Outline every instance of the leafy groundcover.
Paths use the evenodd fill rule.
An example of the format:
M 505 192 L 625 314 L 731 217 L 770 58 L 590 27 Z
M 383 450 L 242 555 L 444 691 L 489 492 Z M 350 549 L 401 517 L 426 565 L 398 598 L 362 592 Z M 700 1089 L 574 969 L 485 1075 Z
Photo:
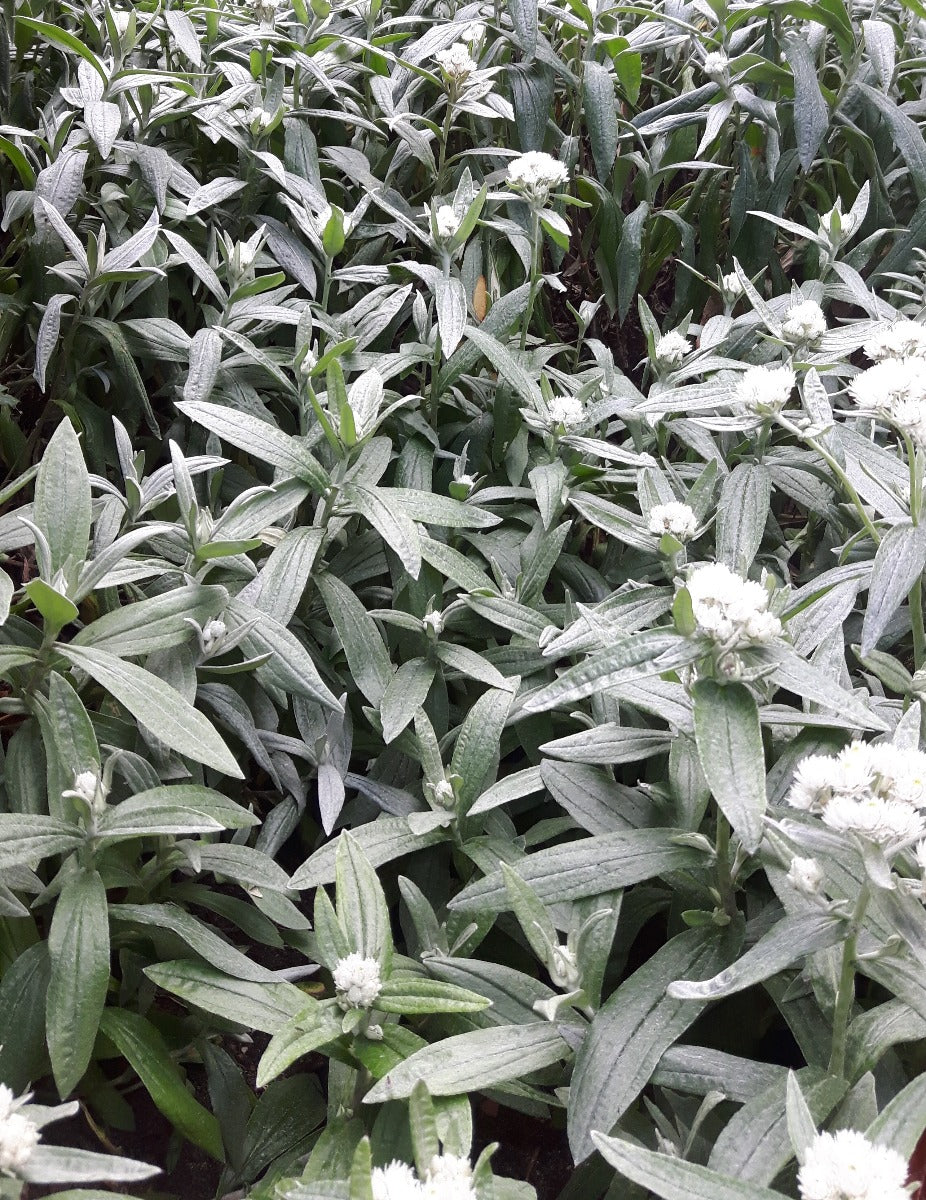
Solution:
M 0 16 L 0 734 L 0 1197 L 291 1200 L 905 1200 L 922 1179 L 926 1028 L 926 619 L 926 8 L 920 0 L 351 0 L 6 1 Z

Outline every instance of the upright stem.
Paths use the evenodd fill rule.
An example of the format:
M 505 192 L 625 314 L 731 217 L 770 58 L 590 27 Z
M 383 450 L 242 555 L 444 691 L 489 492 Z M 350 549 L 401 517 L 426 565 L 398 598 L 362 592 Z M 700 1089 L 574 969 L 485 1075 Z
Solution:
M 715 842 L 716 856 L 716 868 L 718 887 L 720 893 L 724 911 L 730 918 L 736 917 L 737 913 L 729 855 L 730 831 L 729 823 L 724 815 L 718 810 Z
M 540 229 L 540 210 L 536 207 L 532 207 L 531 267 L 529 293 L 523 321 L 520 343 L 520 348 L 523 352 L 525 348 L 539 281 L 541 258 Z
M 913 585 L 908 595 L 908 605 L 910 613 L 914 652 L 914 668 L 918 671 L 922 668 L 926 659 L 926 629 L 924 625 L 922 579 L 921 575 Z M 919 473 L 915 447 L 909 434 L 904 430 L 903 435 L 908 460 L 910 497 L 909 502 L 911 520 L 914 526 L 918 525 L 921 516 L 922 500 L 920 492 Z
M 833 1020 L 833 1036 L 828 1073 L 840 1077 L 844 1074 L 848 1023 L 855 994 L 855 961 L 859 928 L 870 897 L 868 885 L 864 884 L 861 889 L 851 919 L 850 931 L 843 945 L 842 961 Z
M 448 95 L 442 130 L 437 172 L 436 191 L 439 196 L 442 192 L 444 175 L 446 166 L 447 148 L 451 132 L 453 115 L 453 102 L 450 96 Z

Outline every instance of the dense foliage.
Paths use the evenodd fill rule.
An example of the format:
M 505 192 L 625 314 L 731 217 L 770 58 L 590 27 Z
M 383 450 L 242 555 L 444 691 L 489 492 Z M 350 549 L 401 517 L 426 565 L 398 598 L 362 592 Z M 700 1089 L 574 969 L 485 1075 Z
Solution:
M 903 1200 L 908 1162 L 926 1123 L 926 757 L 924 739 L 926 512 L 926 10 L 919 0 L 605 1 L 303 0 L 8 2 L 0 17 L 0 459 L 0 678 L 0 1197 L 37 1185 L 115 1184 L 185 1197 L 239 1191 L 268 1200 L 511 1200 L 657 1196 L 669 1200 Z M 532 1122 L 538 1154 L 568 1140 L 568 1176 L 493 1155 L 493 1119 L 507 1109 Z M 136 1136 L 157 1108 L 166 1120 L 160 1146 Z

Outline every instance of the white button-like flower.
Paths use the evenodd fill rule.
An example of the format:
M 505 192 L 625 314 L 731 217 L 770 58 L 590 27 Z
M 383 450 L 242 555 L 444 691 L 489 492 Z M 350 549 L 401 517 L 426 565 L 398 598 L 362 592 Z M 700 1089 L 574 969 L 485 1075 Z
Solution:
M 555 427 L 561 426 L 567 429 L 580 425 L 584 418 L 585 412 L 582 402 L 574 396 L 559 396 L 552 399 L 549 405 L 550 418 Z
M 906 1187 L 908 1165 L 905 1159 L 893 1149 L 873 1143 L 860 1132 L 853 1130 L 840 1130 L 835 1133 L 820 1132 L 809 1148 L 803 1165 L 798 1172 L 798 1183 L 801 1200 L 910 1200 Z
M 510 161 L 507 172 L 507 183 L 510 188 L 522 194 L 529 202 L 539 205 L 545 204 L 553 191 L 569 182 L 569 174 L 565 165 L 553 156 L 541 151 L 530 151 Z
M 782 628 L 779 618 L 768 611 L 769 593 L 762 584 L 742 578 L 721 563 L 699 565 L 691 572 L 686 585 L 691 601 L 693 615 L 699 632 L 729 649 L 740 648 L 751 644 L 768 642 L 780 636 Z
M 442 808 L 451 809 L 455 806 L 456 801 L 453 786 L 448 780 L 444 779 L 439 781 L 434 788 L 434 798 L 437 804 Z
M 681 541 L 686 541 L 693 537 L 697 529 L 697 518 L 690 505 L 675 501 L 653 506 L 649 513 L 648 526 L 650 532 L 659 536 L 669 533 Z
M 743 293 L 743 286 L 736 272 L 732 272 L 721 276 L 721 288 L 723 297 L 727 303 L 734 303 Z
M 472 1184 L 472 1169 L 468 1159 L 448 1153 L 433 1157 L 427 1169 L 421 1195 L 428 1200 L 476 1200 L 476 1193 Z
M 418 1200 L 422 1195 L 421 1185 L 411 1167 L 404 1163 L 395 1160 L 382 1168 L 374 1168 L 371 1176 L 373 1200 Z
M 0 1085 L 0 1173 L 17 1174 L 27 1165 L 40 1139 L 40 1132 L 36 1124 L 25 1115 L 17 1110 L 19 1105 L 12 1091 L 4 1085 Z
M 457 42 L 448 48 L 438 51 L 434 56 L 435 60 L 450 80 L 456 83 L 461 83 L 478 69 L 478 65 L 471 55 L 468 46 L 462 42 Z
M 204 651 L 208 654 L 214 652 L 226 637 L 227 633 L 227 626 L 221 619 L 212 619 L 203 627 L 202 638 Z
M 703 63 L 703 69 L 706 75 L 712 79 L 721 79 L 725 77 L 729 69 L 729 60 L 727 55 L 721 51 L 714 51 L 708 53 L 705 57 Z
M 379 963 L 374 959 L 366 957 L 357 952 L 353 952 L 337 962 L 332 973 L 338 1004 L 343 1010 L 371 1008 L 382 988 L 382 983 Z
M 820 338 L 827 328 L 825 316 L 819 304 L 811 300 L 805 300 L 792 305 L 788 308 L 782 326 L 782 334 L 788 341 L 812 343 Z
M 738 408 L 749 413 L 761 415 L 770 415 L 780 412 L 787 404 L 795 385 L 796 377 L 793 370 L 785 366 L 777 367 L 754 366 L 748 368 L 737 382 L 735 396 L 735 403 Z
M 435 224 L 438 238 L 449 241 L 456 234 L 461 222 L 451 205 L 440 205 L 435 214 Z
M 77 773 L 72 791 L 80 798 L 90 805 L 95 801 L 100 783 L 99 775 L 94 771 L 88 770 Z
M 792 886 L 805 895 L 811 896 L 819 893 L 823 882 L 823 872 L 815 859 L 811 858 L 794 857 L 791 862 L 787 877 Z
M 691 349 L 691 344 L 688 339 L 675 330 L 657 339 L 654 348 L 654 357 L 659 364 L 665 366 L 676 366 L 680 364 Z
M 926 358 L 926 325 L 910 320 L 903 319 L 892 322 L 883 322 L 865 344 L 864 351 L 868 358 L 875 362 L 880 362 L 886 359 Z
M 425 632 L 432 633 L 436 636 L 442 632 L 444 627 L 444 620 L 441 612 L 433 611 L 425 615 L 422 619 L 422 626 Z

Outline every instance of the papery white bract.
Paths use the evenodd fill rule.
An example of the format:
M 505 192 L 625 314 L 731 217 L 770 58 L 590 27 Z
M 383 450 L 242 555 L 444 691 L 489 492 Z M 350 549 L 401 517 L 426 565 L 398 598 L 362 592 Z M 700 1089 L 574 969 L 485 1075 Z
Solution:
M 721 51 L 713 51 L 706 54 L 702 65 L 704 71 L 710 78 L 715 79 L 724 77 L 728 71 L 729 67 L 729 60 L 726 54 Z
M 926 375 L 923 359 L 885 357 L 879 363 L 857 374 L 848 387 L 850 395 L 860 408 L 888 418 L 920 445 L 926 445 Z
M 377 960 L 364 956 L 357 952 L 353 952 L 338 961 L 332 972 L 338 1003 L 345 1011 L 355 1008 L 370 1008 L 380 993 L 382 986 L 380 967 Z
M 798 1173 L 798 1183 L 801 1200 L 910 1200 L 905 1186 L 908 1172 L 906 1160 L 893 1149 L 873 1143 L 860 1132 L 846 1129 L 831 1133 L 819 1133 L 808 1149 L 805 1160 Z

